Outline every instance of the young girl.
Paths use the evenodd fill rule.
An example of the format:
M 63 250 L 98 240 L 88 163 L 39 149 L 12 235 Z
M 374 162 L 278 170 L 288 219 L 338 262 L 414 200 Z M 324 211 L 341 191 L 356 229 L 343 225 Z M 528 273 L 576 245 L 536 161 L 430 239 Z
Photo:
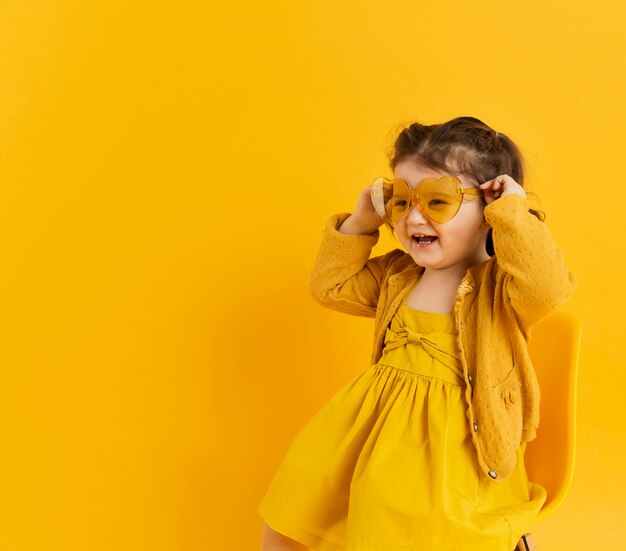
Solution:
M 525 443 L 535 438 L 539 420 L 540 388 L 526 347 L 532 326 L 573 294 L 576 283 L 539 212 L 530 208 L 524 188 L 523 159 L 514 143 L 476 118 L 462 117 L 437 125 L 412 124 L 398 134 L 390 160 L 394 181 L 379 179 L 362 191 L 354 213 L 334 214 L 326 223 L 320 250 L 311 274 L 310 290 L 321 305 L 350 314 L 376 318 L 371 366 L 346 383 L 296 435 L 258 509 L 265 522 L 262 550 L 371 551 L 512 551 L 534 520 L 546 499 L 545 488 L 528 481 L 524 465 Z M 369 259 L 383 223 L 395 232 L 403 248 Z

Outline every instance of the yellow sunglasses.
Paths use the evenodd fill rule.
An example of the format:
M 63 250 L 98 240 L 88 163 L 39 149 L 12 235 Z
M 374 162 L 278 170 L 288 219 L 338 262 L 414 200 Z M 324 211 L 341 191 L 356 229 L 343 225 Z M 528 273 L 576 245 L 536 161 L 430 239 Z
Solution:
M 374 180 L 371 189 L 372 202 L 378 214 L 388 223 L 392 226 L 417 204 L 426 217 L 438 223 L 444 223 L 452 219 L 458 212 L 465 197 L 470 200 L 485 195 L 499 197 L 501 192 L 496 191 L 464 187 L 459 179 L 451 175 L 446 175 L 439 178 L 426 178 L 420 181 L 417 187 L 413 188 L 403 179 L 388 179 L 384 177 L 379 177 Z

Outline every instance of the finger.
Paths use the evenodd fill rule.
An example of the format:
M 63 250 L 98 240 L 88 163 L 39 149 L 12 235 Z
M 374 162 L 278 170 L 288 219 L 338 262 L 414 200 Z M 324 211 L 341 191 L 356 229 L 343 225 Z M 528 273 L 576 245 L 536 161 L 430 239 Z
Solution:
M 505 174 L 501 175 L 500 175 L 496 178 L 497 182 L 503 186 L 505 186 L 509 184 L 512 179 L 511 177 Z
M 488 203 L 492 202 L 494 200 L 500 196 L 501 192 L 498 190 L 500 186 L 496 181 L 496 178 L 483 183 L 478 186 L 485 192 L 485 197 Z

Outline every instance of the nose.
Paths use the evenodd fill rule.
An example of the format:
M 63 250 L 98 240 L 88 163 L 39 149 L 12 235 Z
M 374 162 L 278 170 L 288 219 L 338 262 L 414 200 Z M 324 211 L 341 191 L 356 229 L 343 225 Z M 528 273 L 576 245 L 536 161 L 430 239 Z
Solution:
M 428 224 L 430 220 L 425 216 L 420 207 L 417 201 L 414 200 L 412 205 L 410 205 L 409 210 L 407 214 L 407 222 L 414 225 L 424 224 Z

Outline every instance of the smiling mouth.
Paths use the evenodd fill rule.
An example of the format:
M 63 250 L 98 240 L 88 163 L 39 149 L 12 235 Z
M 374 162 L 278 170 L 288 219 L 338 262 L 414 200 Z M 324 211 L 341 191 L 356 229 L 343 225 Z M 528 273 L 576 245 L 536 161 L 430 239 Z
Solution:
M 435 242 L 438 238 L 435 236 L 413 236 L 412 238 L 415 243 L 417 244 L 421 247 L 425 247 L 430 245 Z

